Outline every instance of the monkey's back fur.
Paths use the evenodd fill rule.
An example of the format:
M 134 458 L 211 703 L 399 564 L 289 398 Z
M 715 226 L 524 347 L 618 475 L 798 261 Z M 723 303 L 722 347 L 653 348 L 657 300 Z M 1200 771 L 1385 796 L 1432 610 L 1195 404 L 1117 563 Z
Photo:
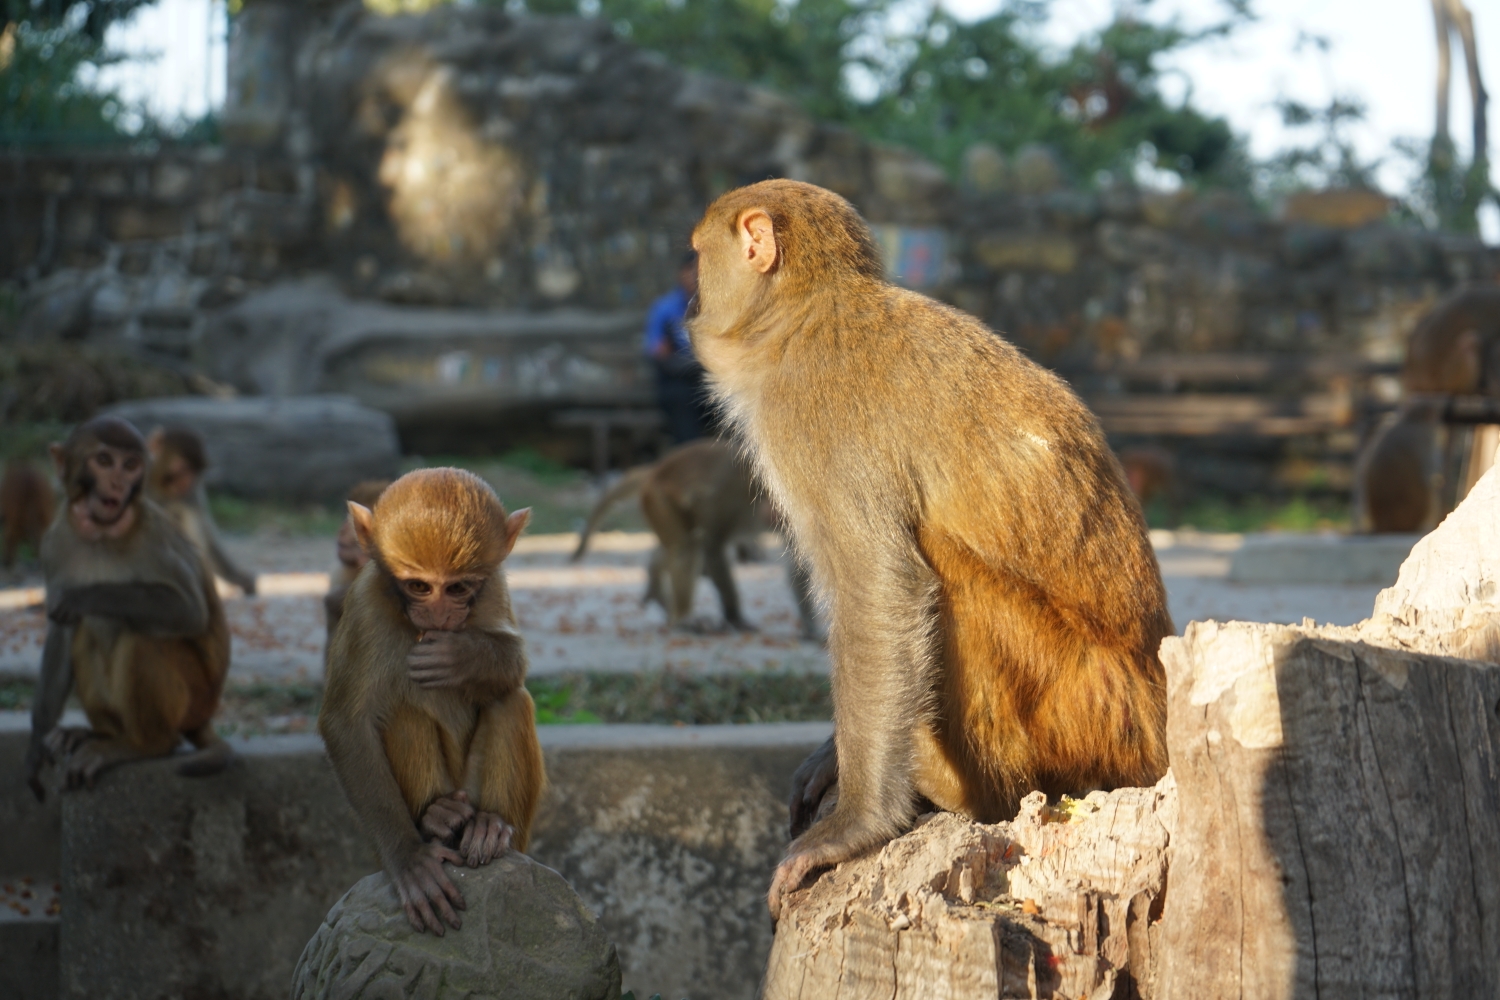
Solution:
M 1012 815 L 1020 797 L 1036 787 L 1053 794 L 1153 782 L 1165 771 L 1165 682 L 1156 649 L 1173 628 L 1146 523 L 1095 418 L 1066 386 L 972 316 L 883 280 L 867 226 L 841 197 L 795 181 L 768 181 L 730 193 L 709 209 L 699 234 L 754 208 L 767 211 L 775 225 L 779 261 L 766 286 L 735 314 L 709 304 L 725 297 L 704 247 L 704 314 L 693 326 L 694 341 L 726 410 L 740 430 L 833 611 L 834 696 L 841 783 L 845 778 L 845 714 L 857 703 L 863 725 L 889 730 L 917 726 L 909 769 L 917 790 L 940 806 L 991 821 Z M 895 690 L 856 692 L 840 673 L 894 650 L 907 658 Z M 877 734 L 862 752 L 883 753 Z M 840 623 L 857 616 L 859 635 Z

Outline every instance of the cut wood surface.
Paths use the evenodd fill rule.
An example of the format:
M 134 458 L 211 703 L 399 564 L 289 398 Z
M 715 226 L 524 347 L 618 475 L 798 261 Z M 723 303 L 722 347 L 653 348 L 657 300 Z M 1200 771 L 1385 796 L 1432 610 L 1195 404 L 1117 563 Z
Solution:
M 1183 806 L 1175 831 L 1164 928 L 1159 995 L 1165 998 L 1500 997 L 1500 669 L 1495 664 L 1500 541 L 1500 482 L 1492 471 L 1438 529 L 1416 545 L 1394 586 L 1379 596 L 1373 618 L 1348 628 L 1201 622 L 1162 645 L 1169 686 L 1168 743 Z
M 1150 996 L 1157 960 L 1167 847 L 1177 806 L 1171 776 L 1152 788 L 1123 789 L 1049 807 L 1040 792 L 1027 797 L 1015 821 L 984 826 L 945 812 L 923 818 L 916 829 L 869 856 L 842 864 L 794 896 L 779 925 L 762 993 L 765 1000 L 827 1000 L 862 997 L 903 1000 L 968 1000 L 972 998 L 1109 997 Z

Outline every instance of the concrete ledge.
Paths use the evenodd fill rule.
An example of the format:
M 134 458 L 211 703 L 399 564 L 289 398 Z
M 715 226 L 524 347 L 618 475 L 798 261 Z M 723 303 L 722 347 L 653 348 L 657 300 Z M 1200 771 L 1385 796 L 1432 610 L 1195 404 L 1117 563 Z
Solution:
M 1246 584 L 1394 584 L 1400 567 L 1420 535 L 1339 536 L 1335 535 L 1268 535 L 1247 536 L 1242 547 L 1232 554 L 1228 576 L 1231 582 Z
M 377 865 L 324 758 L 317 736 L 293 735 L 235 741 L 242 758 L 228 773 L 202 781 L 180 778 L 167 760 L 134 765 L 106 775 L 94 791 L 50 797 L 61 802 L 62 923 L 57 949 L 60 996 L 93 1000 L 150 1000 L 165 995 L 257 1000 L 284 997 L 299 953 L 334 900 Z M 597 912 L 620 953 L 625 987 L 642 996 L 753 998 L 773 938 L 762 895 L 786 841 L 785 799 L 792 770 L 832 732 L 828 722 L 752 726 L 548 726 L 541 729 L 550 782 L 529 854 L 562 873 Z M 0 718 L 0 765 L 24 752 L 25 726 Z M 35 807 L 33 837 L 46 837 L 45 811 Z

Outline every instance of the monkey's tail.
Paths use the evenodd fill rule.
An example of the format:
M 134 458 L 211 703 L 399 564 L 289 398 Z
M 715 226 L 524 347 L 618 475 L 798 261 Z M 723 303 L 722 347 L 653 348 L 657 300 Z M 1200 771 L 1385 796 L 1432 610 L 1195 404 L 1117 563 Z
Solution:
M 581 533 L 578 544 L 569 561 L 580 561 L 586 551 L 589 542 L 599 523 L 607 512 L 614 504 L 627 497 L 639 493 L 646 479 L 655 467 L 653 463 L 636 467 L 627 471 L 617 482 L 606 491 L 593 508 Z
M 183 757 L 177 766 L 178 774 L 188 777 L 208 777 L 222 772 L 234 758 L 233 749 L 208 725 L 197 731 L 188 734 L 190 740 L 198 747 L 196 751 Z

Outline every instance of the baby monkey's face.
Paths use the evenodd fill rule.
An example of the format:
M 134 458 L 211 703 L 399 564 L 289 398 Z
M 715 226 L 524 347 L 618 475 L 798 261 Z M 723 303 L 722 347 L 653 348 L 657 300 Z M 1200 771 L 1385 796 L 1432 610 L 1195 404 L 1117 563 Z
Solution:
M 484 578 L 471 576 L 453 577 L 433 575 L 402 577 L 398 582 L 409 620 L 420 631 L 456 631 L 463 628 L 472 605 L 484 582 Z

